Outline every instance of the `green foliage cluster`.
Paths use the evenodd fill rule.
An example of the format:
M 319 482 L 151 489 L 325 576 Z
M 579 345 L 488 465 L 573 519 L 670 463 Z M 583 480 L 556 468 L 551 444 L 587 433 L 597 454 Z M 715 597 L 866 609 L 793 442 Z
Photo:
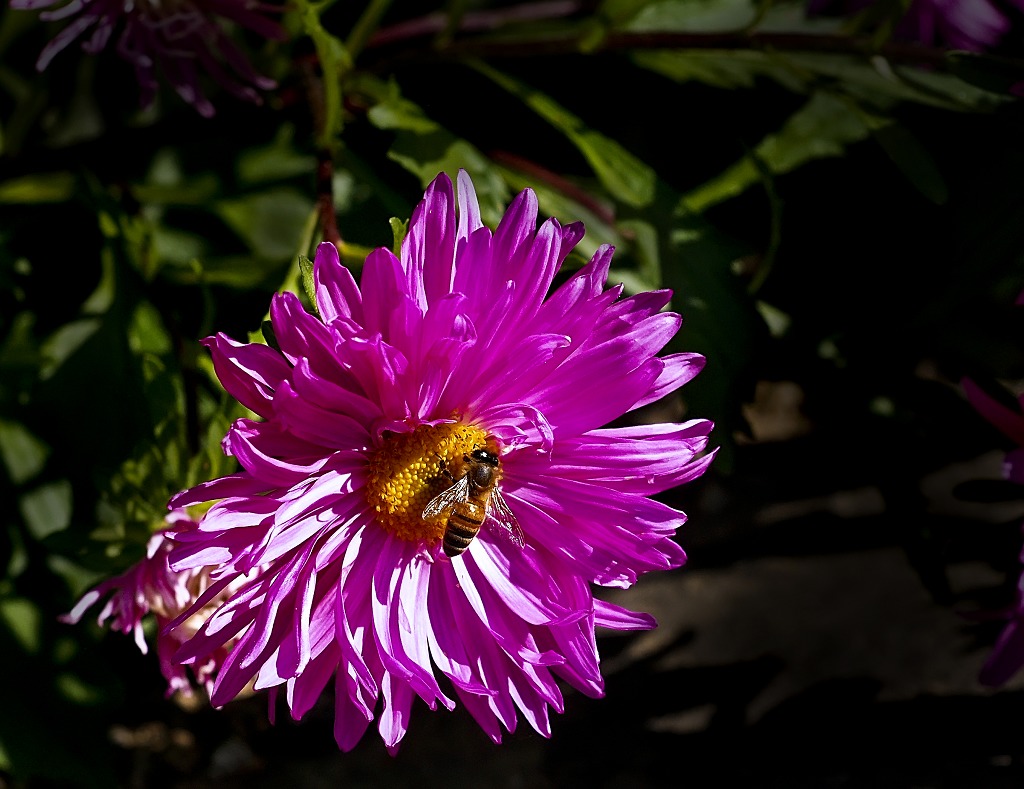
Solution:
M 632 291 L 669 287 L 686 322 L 673 350 L 697 350 L 708 356 L 707 370 L 685 390 L 687 414 L 715 418 L 721 454 L 714 473 L 729 475 L 755 381 L 811 370 L 851 425 L 883 418 L 891 430 L 914 430 L 915 400 L 908 370 L 923 359 L 941 360 L 952 373 L 1012 377 L 1022 373 L 1020 344 L 1002 317 L 1022 285 L 1021 112 L 1008 88 L 1024 79 L 1020 62 L 1004 56 L 893 46 L 888 36 L 904 4 L 884 3 L 871 19 L 807 18 L 802 3 L 746 0 L 609 0 L 593 3 L 343 3 L 294 0 L 281 15 L 289 40 L 269 43 L 237 31 L 259 69 L 279 82 L 259 107 L 214 92 L 218 115 L 206 121 L 166 89 L 151 110 L 139 110 L 130 68 L 111 51 L 87 57 L 73 45 L 40 74 L 32 67 L 38 51 L 65 23 L 42 23 L 35 12 L 0 9 L 0 502 L 0 650 L 11 687 L 0 716 L 0 769 L 60 781 L 87 774 L 104 785 L 114 768 L 90 715 L 110 710 L 123 693 L 127 651 L 112 660 L 97 629 L 71 629 L 55 620 L 89 585 L 138 559 L 173 492 L 234 469 L 218 445 L 228 424 L 244 410 L 222 394 L 199 339 L 215 331 L 258 338 L 270 294 L 284 287 L 303 294 L 299 261 L 311 256 L 325 229 L 323 165 L 345 262 L 357 269 L 370 248 L 397 243 L 422 188 L 440 171 L 469 170 L 480 193 L 485 222 L 494 223 L 516 190 L 534 187 L 544 215 L 586 222 L 587 236 L 569 263 L 578 267 L 602 242 L 616 245 L 614 278 Z

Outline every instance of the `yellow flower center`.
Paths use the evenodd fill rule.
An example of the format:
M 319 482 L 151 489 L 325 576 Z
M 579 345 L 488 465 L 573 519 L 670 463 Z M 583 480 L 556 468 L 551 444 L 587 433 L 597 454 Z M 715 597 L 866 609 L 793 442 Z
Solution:
M 467 469 L 464 457 L 475 449 L 486 447 L 496 452 L 483 431 L 471 425 L 446 423 L 435 426 L 422 425 L 411 432 L 386 434 L 382 445 L 370 458 L 366 495 L 380 525 L 398 537 L 411 541 L 436 541 L 443 537 L 448 517 L 447 512 L 423 520 L 422 512 L 429 501 L 464 475 Z

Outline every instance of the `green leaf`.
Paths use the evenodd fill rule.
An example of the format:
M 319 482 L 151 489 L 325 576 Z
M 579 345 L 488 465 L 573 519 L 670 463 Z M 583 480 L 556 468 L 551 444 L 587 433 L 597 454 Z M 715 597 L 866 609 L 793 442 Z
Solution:
M 750 396 L 748 374 L 766 329 L 741 281 L 732 271 L 732 263 L 746 251 L 734 240 L 720 233 L 698 216 L 682 211 L 675 217 L 668 241 L 660 239 L 664 285 L 673 291 L 672 308 L 683 316 L 683 327 L 674 342 L 673 350 L 700 351 L 706 358 L 706 367 L 699 376 L 682 390 L 682 396 L 694 414 L 712 418 L 716 425 L 713 436 L 721 448 L 714 467 L 723 473 L 731 472 L 734 455 L 732 435 L 742 426 L 742 416 L 737 406 Z
M 1015 89 L 1019 91 L 1024 87 L 1024 68 L 1020 60 L 963 51 L 949 52 L 946 58 L 946 63 L 951 73 L 968 83 L 987 92 L 1002 94 L 1008 94 Z
M 19 485 L 35 476 L 42 468 L 50 451 L 48 446 L 19 423 L 0 419 L 0 455 L 14 484 Z
M 322 83 L 324 92 L 323 103 L 324 118 L 318 133 L 318 146 L 328 150 L 334 150 L 343 125 L 341 86 L 343 77 L 352 67 L 352 58 L 345 44 L 338 38 L 325 29 L 320 18 L 320 13 L 328 4 L 311 2 L 311 0 L 296 0 L 296 4 L 305 32 L 312 38 L 323 76 Z
M 482 62 L 472 63 L 476 69 L 517 97 L 566 136 L 584 156 L 607 191 L 617 199 L 628 205 L 639 208 L 649 205 L 654 198 L 655 180 L 654 170 L 613 140 L 585 125 L 583 121 L 546 95 L 494 69 Z
M 654 50 L 633 52 L 632 61 L 639 66 L 680 83 L 697 82 L 725 89 L 743 88 L 750 89 L 755 88 L 757 79 L 764 77 L 771 78 L 793 92 L 806 92 L 809 84 L 809 76 L 787 66 L 784 57 L 775 54 L 752 50 Z
M 61 697 L 76 704 L 87 705 L 99 703 L 103 697 L 99 689 L 83 681 L 80 677 L 68 672 L 62 672 L 54 677 L 56 690 Z
M 953 111 L 990 111 L 1013 100 L 1012 97 L 974 87 L 953 74 L 935 70 L 898 66 L 882 58 L 863 59 L 855 56 L 796 52 L 784 54 L 785 60 L 791 67 L 835 82 L 832 88 L 853 97 L 865 106 L 877 109 L 889 109 L 898 102 L 911 102 Z
M 0 182 L 0 204 L 29 204 L 65 202 L 71 198 L 75 187 L 75 178 L 71 172 L 56 172 L 31 175 Z
M 251 336 L 255 334 L 260 335 L 259 342 L 263 343 L 272 348 L 280 352 L 281 349 L 275 334 L 271 320 L 264 320 L 261 325 L 260 331 L 251 333 L 250 338 L 251 343 L 257 341 Z
M 238 289 L 266 287 L 278 280 L 283 269 L 290 268 L 286 262 L 278 259 L 268 259 L 252 255 L 229 255 L 204 259 L 198 269 L 166 269 L 167 279 L 184 284 L 195 284 L 199 283 L 222 285 Z
M 295 131 L 293 124 L 283 124 L 271 144 L 247 150 L 241 153 L 236 164 L 239 180 L 247 184 L 259 184 L 307 175 L 315 171 L 317 162 L 315 157 L 299 151 L 294 142 Z
M 393 236 L 392 251 L 396 256 L 400 256 L 401 247 L 408 230 L 408 222 L 395 217 L 391 217 L 389 221 Z
M 661 2 L 647 3 L 623 28 L 631 32 L 711 32 L 740 30 L 750 25 L 757 17 L 757 6 L 750 0 L 661 0 Z
M 756 88 L 758 78 L 770 78 L 794 93 L 809 93 L 820 86 L 837 95 L 846 95 L 872 111 L 890 110 L 901 102 L 910 102 L 953 111 L 990 111 L 1012 100 L 1008 89 L 1018 82 L 1009 66 L 998 67 L 989 60 L 973 61 L 968 53 L 962 62 L 953 61 L 949 72 L 896 65 L 882 57 L 867 58 L 855 55 L 766 49 L 762 50 L 681 49 L 638 51 L 630 56 L 637 65 L 680 83 L 695 81 L 722 88 Z M 976 65 L 978 72 L 968 79 Z
M 425 135 L 419 135 L 408 132 L 399 133 L 388 156 L 418 177 L 423 187 L 427 186 L 439 172 L 445 171 L 454 181 L 460 168 L 466 169 L 472 176 L 480 203 L 481 213 L 485 222 L 494 225 L 499 221 L 508 203 L 508 189 L 500 174 L 490 160 L 469 143 L 442 130 Z
M 281 188 L 229 200 L 218 201 L 214 206 L 215 212 L 242 238 L 253 253 L 262 258 L 280 261 L 291 260 L 299 247 L 303 229 L 314 203 L 308 196 L 296 190 Z
M 870 131 L 862 116 L 842 100 L 825 93 L 816 93 L 804 106 L 790 117 L 779 132 L 765 137 L 756 147 L 754 153 L 762 165 L 775 175 L 784 174 L 813 159 L 841 156 L 847 146 L 868 136 Z M 701 214 L 712 206 L 742 193 L 753 184 L 763 180 L 757 163 L 748 156 L 727 168 L 723 173 L 683 196 L 688 210 Z
M 11 369 L 21 368 L 33 371 L 42 364 L 41 351 L 35 338 L 34 331 L 36 316 L 32 313 L 27 311 L 16 314 L 11 323 L 10 330 L 0 346 L 0 367 Z M 13 390 L 14 381 L 9 379 L 4 383 Z
M 297 256 L 300 273 L 301 284 L 312 308 L 318 313 L 315 284 L 313 270 L 313 262 L 306 256 L 301 254 Z
M 127 329 L 129 346 L 135 354 L 168 354 L 172 349 L 171 339 L 156 308 L 150 302 L 139 302 L 133 311 L 131 321 Z
M 204 239 L 193 233 L 169 227 L 159 222 L 153 229 L 153 244 L 154 258 L 166 265 L 183 268 L 192 268 L 196 261 L 204 256 L 208 250 L 208 245 Z
M 39 651 L 41 639 L 40 627 L 41 623 L 41 614 L 38 605 L 27 599 L 21 598 L 7 598 L 0 600 L 0 617 L 21 648 L 28 654 L 35 654 Z
M 372 84 L 366 79 L 359 83 L 363 89 L 372 89 L 378 102 L 368 110 L 367 117 L 376 127 L 383 130 L 405 130 L 424 134 L 436 131 L 441 128 L 436 122 L 427 117 L 421 108 L 413 102 L 404 98 L 401 94 L 397 84 L 393 80 L 387 83 L 376 82 Z
M 484 221 L 495 225 L 504 213 L 510 192 L 497 169 L 488 158 L 469 142 L 456 136 L 426 116 L 418 105 L 401 97 L 398 87 L 394 82 L 386 82 L 364 75 L 353 81 L 365 99 L 374 104 L 368 113 L 371 120 L 380 128 L 398 132 L 387 156 L 417 177 L 422 187 L 426 187 L 442 170 L 455 180 L 459 169 L 466 169 L 473 178 Z M 380 115 L 374 113 L 374 107 L 384 105 Z
M 117 292 L 117 279 L 116 266 L 113 253 L 108 248 L 103 250 L 101 256 L 102 272 L 100 280 L 97 286 L 82 304 L 81 311 L 84 315 L 98 316 L 107 312 L 113 303 Z
M 72 489 L 69 480 L 59 480 L 41 486 L 22 495 L 19 500 L 19 509 L 26 522 L 29 531 L 35 539 L 41 540 L 50 535 L 65 529 L 70 525 L 72 509 Z
M 204 205 L 212 199 L 219 189 L 218 177 L 212 173 L 186 176 L 177 150 L 166 147 L 158 150 L 153 156 L 144 183 L 133 185 L 132 194 L 141 203 L 152 206 L 176 205 L 187 206 Z
M 881 127 L 873 130 L 872 135 L 893 162 L 914 186 L 927 198 L 935 204 L 944 204 L 950 195 L 947 186 L 934 160 L 916 137 L 905 127 L 896 123 L 887 123 Z
M 619 228 L 633 238 L 632 255 L 637 261 L 637 268 L 628 270 L 614 269 L 609 275 L 609 279 L 617 279 L 624 284 L 628 292 L 635 293 L 660 289 L 662 285 L 661 258 L 658 243 L 657 229 L 649 223 L 639 219 L 620 221 Z
M 72 321 L 59 328 L 45 340 L 40 349 L 43 359 L 40 367 L 39 376 L 43 381 L 53 376 L 59 368 L 99 330 L 102 324 L 99 318 L 91 317 Z

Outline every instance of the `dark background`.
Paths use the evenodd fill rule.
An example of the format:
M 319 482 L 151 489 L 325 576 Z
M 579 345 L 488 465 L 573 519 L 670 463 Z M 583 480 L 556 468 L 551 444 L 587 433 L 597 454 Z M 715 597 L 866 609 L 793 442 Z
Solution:
M 39 787 L 499 786 L 1012 787 L 1024 785 L 1024 678 L 997 689 L 981 687 L 976 676 L 1004 623 L 992 613 L 1014 602 L 1024 507 L 1020 489 L 1000 479 L 1002 454 L 1013 446 L 966 403 L 959 382 L 968 376 L 1011 405 L 1024 380 L 1024 308 L 1013 305 L 1024 284 L 1024 112 L 1016 100 L 963 108 L 855 91 L 853 76 L 812 78 L 801 91 L 766 72 L 735 86 L 675 81 L 636 64 L 629 50 L 492 56 L 487 63 L 538 89 L 657 171 L 656 197 L 649 206 L 631 206 L 609 190 L 563 128 L 542 119 L 455 54 L 434 51 L 422 41 L 365 49 L 356 73 L 395 80 L 403 96 L 441 124 L 444 135 L 381 128 L 367 111 L 381 96 L 347 78 L 345 126 L 334 166 L 354 187 L 336 190 L 341 236 L 360 248 L 391 243 L 388 217 L 408 218 L 425 179 L 392 156 L 404 152 L 426 169 L 451 136 L 473 143 L 486 165 L 513 192 L 525 181 L 579 187 L 605 212 L 589 233 L 620 232 L 617 265 L 673 289 L 685 324 L 672 350 L 701 350 L 707 369 L 676 398 L 635 416 L 639 419 L 712 417 L 720 456 L 701 480 L 664 496 L 691 517 L 677 537 L 691 558 L 685 568 L 642 579 L 633 590 L 599 592 L 659 618 L 657 631 L 598 636 L 608 695 L 596 701 L 565 688 L 565 714 L 553 716 L 550 741 L 525 724 L 495 747 L 463 711 L 431 713 L 419 704 L 397 758 L 388 756 L 372 727 L 352 754 L 338 753 L 330 697 L 298 723 L 279 704 L 276 725 L 268 724 L 265 696 L 240 699 L 219 710 L 166 699 L 158 666 L 122 634 L 56 622 L 86 587 L 135 560 L 168 495 L 216 468 L 218 429 L 231 412 L 204 369 L 197 340 L 215 330 L 240 339 L 259 327 L 272 292 L 295 278 L 295 257 L 261 248 L 258 229 L 280 221 L 286 244 L 299 241 L 302 212 L 273 201 L 290 189 L 312 206 L 317 145 L 298 65 L 314 51 L 308 39 L 269 48 L 249 39 L 258 62 L 282 83 L 262 108 L 221 99 L 212 122 L 165 94 L 155 119 L 138 120 L 130 71 L 112 54 L 84 60 L 73 46 L 39 76 L 30 67 L 48 34 L 2 10 L 3 64 L 31 84 L 37 110 L 9 89 L 0 97 L 5 143 L 0 168 L 0 425 L 20 425 L 46 447 L 44 462 L 26 478 L 8 463 L 0 500 L 10 502 L 0 543 L 2 639 L 8 686 L 0 714 L 0 740 L 9 765 L 0 785 Z M 818 90 L 845 97 L 885 118 L 888 129 L 776 173 L 768 161 L 762 181 L 692 217 L 672 213 L 679 201 L 777 132 Z M 24 497 L 67 483 L 70 511 L 65 527 L 40 532 Z M 660 265 L 652 278 L 628 229 L 630 220 L 649 222 L 659 239 Z M 65 328 L 95 316 L 99 327 L 65 354 L 52 351 Z M 328 29 L 340 36 L 360 9 L 334 8 L 323 16 Z M 246 177 L 241 161 L 265 147 L 275 150 L 259 178 Z M 179 180 L 162 187 L 153 164 L 171 152 Z M 699 243 L 674 245 L 666 240 L 679 227 L 698 230 Z M 89 296 L 109 280 L 113 295 L 106 307 L 89 307 Z M 155 330 L 138 329 L 139 304 L 153 309 Z M 47 198 L 42 187 L 66 173 L 70 184 Z M 197 270 L 169 245 L 197 250 Z M 383 25 L 411 13 L 397 3 Z M 241 221 L 222 207 L 242 199 Z

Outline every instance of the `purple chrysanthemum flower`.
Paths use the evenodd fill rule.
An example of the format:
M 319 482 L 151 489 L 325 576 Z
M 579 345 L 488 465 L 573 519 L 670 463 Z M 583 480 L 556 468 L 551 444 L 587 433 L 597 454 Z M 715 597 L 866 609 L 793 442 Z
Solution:
M 594 598 L 591 584 L 626 588 L 646 571 L 679 567 L 686 557 L 673 537 L 686 515 L 648 497 L 702 475 L 715 453 L 703 454 L 712 425 L 708 421 L 607 428 L 608 422 L 676 390 L 702 369 L 704 358 L 691 352 L 656 357 L 680 326 L 679 315 L 662 311 L 671 295 L 665 290 L 622 298 L 622 287 L 604 289 L 613 250 L 606 246 L 548 296 L 559 267 L 584 233 L 580 223 L 563 226 L 551 218 L 537 228 L 538 203 L 531 189 L 519 193 L 495 231 L 483 225 L 472 180 L 460 171 L 457 195 L 447 174 L 438 175 L 413 213 L 399 258 L 383 247 L 367 256 L 359 286 L 330 242 L 319 245 L 312 270 L 317 316 L 307 313 L 294 293 L 276 294 L 270 312 L 277 349 L 216 336 L 205 340 L 226 390 L 262 419 L 238 419 L 224 439 L 224 450 L 238 459 L 243 470 L 176 495 L 172 507 L 215 500 L 197 528 L 181 535 L 170 565 L 179 570 L 218 564 L 217 581 L 196 604 L 198 608 L 255 566 L 265 570 L 231 596 L 179 652 L 179 660 L 199 660 L 236 638 L 212 688 L 212 703 L 222 706 L 255 678 L 255 689 L 284 689 L 293 718 L 301 718 L 334 677 L 337 743 L 351 750 L 379 712 L 379 733 L 393 754 L 407 730 L 414 699 L 452 710 L 457 696 L 495 743 L 524 716 L 538 733 L 549 736 L 549 708 L 564 709 L 557 678 L 593 697 L 603 692 L 594 627 L 628 630 L 654 627 L 653 618 Z
M 222 25 L 220 19 L 239 25 L 269 39 L 283 39 L 286 31 L 267 14 L 281 14 L 282 5 L 258 0 L 11 0 L 10 7 L 24 10 L 62 6 L 41 15 L 44 20 L 73 19 L 41 52 L 36 65 L 38 70 L 44 70 L 55 55 L 81 36 L 88 35 L 81 45 L 86 53 L 94 54 L 104 49 L 116 30 L 121 29 L 116 44 L 116 52 L 134 67 L 141 92 L 141 102 L 144 107 L 151 106 L 157 91 L 157 67 L 181 97 L 205 117 L 213 116 L 214 108 L 202 91 L 200 74 L 205 73 L 237 97 L 258 104 L 262 100 L 256 89 L 269 90 L 276 86 L 274 81 L 257 73 Z
M 1008 620 L 980 673 L 980 682 L 995 687 L 1004 684 L 1024 666 L 1024 573 L 1019 580 L 1014 604 L 995 615 Z M 993 398 L 972 381 L 965 378 L 962 385 L 968 400 L 982 416 L 1014 442 L 1018 446 L 1006 454 L 1003 465 L 1003 474 L 1006 479 L 1019 484 L 1024 484 L 1024 394 L 1018 398 L 1019 407 L 1015 412 Z M 1019 559 L 1024 565 L 1024 548 Z M 1018 304 L 1024 303 L 1023 294 L 1018 300 Z
M 186 666 L 174 658 L 181 645 L 193 635 L 203 621 L 202 612 L 195 613 L 172 632 L 164 632 L 166 625 L 192 606 L 195 601 L 210 585 L 210 568 L 198 568 L 175 572 L 169 567 L 168 557 L 174 545 L 173 536 L 197 527 L 197 523 L 181 510 L 174 510 L 165 519 L 166 527 L 153 534 L 147 544 L 145 556 L 122 574 L 102 582 L 87 592 L 69 613 L 61 617 L 62 622 L 77 624 L 87 610 L 109 595 L 98 616 L 99 625 L 103 625 L 110 619 L 110 628 L 133 636 L 142 654 L 149 654 L 142 621 L 149 613 L 155 617 L 157 628 L 157 654 L 161 671 L 168 684 L 167 695 L 180 694 L 191 697 L 193 688 Z M 188 666 L 195 681 L 210 693 L 219 666 L 227 655 L 229 644 L 212 652 L 201 661 L 189 661 Z M 229 594 L 247 579 L 239 576 L 222 594 Z

